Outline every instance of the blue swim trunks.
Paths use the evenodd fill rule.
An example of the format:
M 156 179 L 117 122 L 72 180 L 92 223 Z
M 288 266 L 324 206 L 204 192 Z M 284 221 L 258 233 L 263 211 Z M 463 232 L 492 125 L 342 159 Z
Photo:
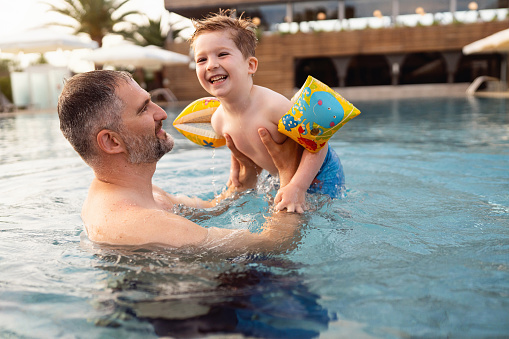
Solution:
M 310 193 L 319 193 L 328 195 L 332 198 L 337 198 L 341 193 L 345 186 L 345 178 L 343 168 L 339 158 L 335 151 L 331 147 L 328 143 L 328 151 L 323 163 L 318 173 L 307 192 Z

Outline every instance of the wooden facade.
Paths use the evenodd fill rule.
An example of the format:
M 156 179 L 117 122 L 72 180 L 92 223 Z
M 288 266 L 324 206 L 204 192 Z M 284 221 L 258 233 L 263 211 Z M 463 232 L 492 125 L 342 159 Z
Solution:
M 472 42 L 509 27 L 509 19 L 504 21 L 482 22 L 470 24 L 459 24 L 412 27 L 403 27 L 349 31 L 284 34 L 274 33 L 262 36 L 255 54 L 259 60 L 259 67 L 254 79 L 256 84 L 267 87 L 279 92 L 288 97 L 292 96 L 295 91 L 295 65 L 297 60 L 316 57 L 327 57 L 333 59 L 344 57 L 363 55 L 383 55 L 387 57 L 394 55 L 404 56 L 413 53 L 426 52 L 455 53 L 460 59 L 462 47 Z M 191 100 L 208 95 L 200 86 L 194 71 L 185 65 L 166 68 L 165 75 L 170 81 L 169 87 L 180 100 Z M 186 54 L 190 51 L 188 43 L 171 43 L 166 47 L 170 50 Z

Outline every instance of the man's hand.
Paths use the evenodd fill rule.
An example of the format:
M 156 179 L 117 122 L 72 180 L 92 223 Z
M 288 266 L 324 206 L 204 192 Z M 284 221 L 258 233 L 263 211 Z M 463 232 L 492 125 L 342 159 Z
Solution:
M 281 187 L 275 197 L 275 207 L 278 211 L 286 209 L 289 212 L 294 212 L 303 213 L 306 208 L 305 203 L 305 195 L 308 188 L 303 188 L 296 184 L 290 183 L 299 166 L 304 148 L 290 138 L 281 144 L 277 144 L 272 138 L 269 132 L 265 128 L 260 128 L 258 132 L 262 141 L 270 154 L 279 172 L 280 182 Z
M 238 191 L 243 191 L 255 187 L 258 179 L 258 175 L 263 169 L 257 165 L 237 149 L 233 141 L 229 135 L 225 134 L 227 148 L 228 147 L 232 154 L 232 161 L 230 173 L 230 177 L 228 183 L 229 187 L 233 186 Z
M 290 138 L 287 138 L 281 145 L 275 142 L 268 131 L 264 127 L 257 130 L 261 139 L 272 158 L 276 167 L 277 167 L 279 174 L 281 187 L 286 186 L 291 180 L 298 168 L 304 148 Z

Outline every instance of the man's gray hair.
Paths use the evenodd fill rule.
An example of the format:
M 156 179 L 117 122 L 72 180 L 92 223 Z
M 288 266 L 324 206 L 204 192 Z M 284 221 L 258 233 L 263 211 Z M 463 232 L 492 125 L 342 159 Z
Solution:
M 116 95 L 115 91 L 123 80 L 127 83 L 133 80 L 132 76 L 126 72 L 103 70 L 97 70 L 76 75 L 66 81 L 58 102 L 58 113 L 60 121 L 60 128 L 63 134 L 80 156 L 90 165 L 97 155 L 96 136 L 102 129 L 108 129 L 119 132 L 121 126 L 121 114 L 126 104 Z

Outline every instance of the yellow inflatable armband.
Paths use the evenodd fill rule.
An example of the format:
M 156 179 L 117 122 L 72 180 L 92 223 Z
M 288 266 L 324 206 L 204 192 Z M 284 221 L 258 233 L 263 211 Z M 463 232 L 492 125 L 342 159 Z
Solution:
M 307 80 L 299 91 L 295 94 L 291 100 L 294 104 L 290 110 L 280 119 L 278 126 L 278 131 L 290 137 L 311 152 L 318 152 L 332 136 L 337 131 L 345 124 L 356 116 L 360 114 L 360 111 L 340 95 L 332 90 L 326 85 L 309 75 Z
M 224 146 L 226 143 L 226 139 L 222 136 L 216 134 L 211 125 L 211 118 L 213 114 L 219 106 L 221 102 L 217 99 L 212 97 L 204 97 L 206 98 L 197 99 L 186 107 L 176 118 L 173 123 L 173 126 L 188 139 L 197 144 L 202 146 L 214 148 Z

